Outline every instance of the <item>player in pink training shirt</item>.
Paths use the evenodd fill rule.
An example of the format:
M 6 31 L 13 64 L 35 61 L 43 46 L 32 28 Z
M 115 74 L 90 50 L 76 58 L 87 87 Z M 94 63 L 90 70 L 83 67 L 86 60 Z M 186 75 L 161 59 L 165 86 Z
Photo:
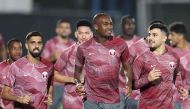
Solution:
M 52 93 L 53 91 L 51 78 L 53 77 L 53 72 L 52 74 L 53 67 L 51 63 L 41 58 L 40 57 L 41 52 L 43 47 L 43 37 L 40 32 L 34 31 L 29 33 L 28 33 L 26 37 L 26 41 L 25 45 L 27 50 L 28 50 L 28 54 L 25 56 L 12 63 L 9 69 L 9 71 L 6 78 L 7 83 L 5 85 L 3 89 L 2 96 L 5 99 L 9 100 L 14 101 L 14 108 L 17 109 L 47 109 L 47 106 L 52 104 Z M 13 88 L 14 93 L 10 93 L 11 88 L 12 90 Z
M 74 83 L 74 72 L 76 53 L 78 45 L 92 38 L 93 34 L 91 29 L 92 27 L 90 22 L 86 20 L 81 20 L 77 23 L 77 27 L 76 30 L 75 35 L 78 41 L 78 42 L 67 49 L 63 52 L 61 56 L 56 62 L 54 66 L 55 70 L 55 78 L 54 80 L 65 84 L 64 89 L 63 105 L 64 109 L 83 109 L 82 97 L 77 94 L 75 90 L 76 89 L 76 85 Z M 62 72 L 62 75 L 59 73 Z
M 61 19 L 57 21 L 56 29 L 56 36 L 47 41 L 45 45 L 41 56 L 46 59 L 54 63 L 56 60 L 56 59 L 60 57 L 61 53 L 69 47 L 74 44 L 74 42 L 71 38 L 70 40 L 71 30 L 71 24 L 68 20 L 62 19 Z M 49 108 L 51 109 L 55 109 L 59 108 L 60 104 L 62 104 L 62 99 L 64 90 L 64 85 L 57 82 L 55 82 L 54 85 L 54 90 L 53 105 Z
M 113 27 L 112 20 L 110 16 L 104 13 L 99 13 L 94 16 L 93 21 L 93 26 L 96 32 L 96 34 L 94 37 L 80 45 L 77 50 L 76 57 L 75 73 L 74 75 L 76 79 L 77 86 L 77 90 L 79 94 L 81 94 L 85 93 L 86 99 L 86 101 L 84 101 L 84 109 L 95 109 L 99 108 L 104 109 L 119 109 L 120 107 L 119 85 L 118 80 L 119 82 L 120 63 L 122 63 L 124 67 L 124 69 L 129 73 L 125 74 L 127 75 L 129 79 L 128 78 L 127 88 L 130 89 L 131 87 L 131 77 L 132 79 L 130 64 L 129 66 L 128 59 L 129 53 L 127 45 L 123 39 L 111 36 L 113 32 Z M 85 72 L 84 78 L 85 84 L 84 90 L 81 83 L 80 77 L 82 73 L 82 69 L 84 66 Z M 129 89 L 129 93 L 131 92 Z
M 1 85 L 0 89 L 0 93 L 2 93 L 2 89 L 4 85 L 5 82 L 6 84 L 6 79 L 7 73 L 11 64 L 15 61 L 19 59 L 22 55 L 22 44 L 20 40 L 13 38 L 14 39 L 9 40 L 7 44 L 7 48 L 9 56 L 9 59 L 6 60 L 0 63 L 0 87 Z M 1 99 L 0 102 L 1 100 L 1 108 L 6 109 L 14 109 L 13 104 L 12 102 L 5 100 Z
M 69 47 L 74 44 L 74 41 L 69 37 L 71 33 L 71 25 L 69 21 L 62 19 L 60 21 L 59 19 L 56 26 L 56 30 L 57 36 L 56 36 L 51 39 L 47 41 L 45 45 L 42 53 L 41 56 L 48 60 L 52 62 L 55 62 L 57 58 L 59 58 L 62 52 Z
M 152 24 L 149 28 L 149 34 L 147 38 L 150 49 L 150 51 L 146 51 L 146 52 L 135 59 L 133 65 L 134 78 L 135 86 L 136 89 L 140 89 L 141 93 L 141 95 L 138 108 L 141 109 L 174 109 L 174 103 L 173 99 L 174 89 L 174 75 L 176 71 L 178 64 L 179 64 L 177 59 L 173 55 L 166 47 L 165 42 L 167 38 L 168 31 L 166 26 L 162 24 Z M 177 80 L 175 81 L 176 85 L 178 88 L 180 93 L 182 93 L 182 90 L 187 90 L 181 87 L 183 87 L 182 80 L 181 82 Z M 180 77 L 180 71 L 179 73 L 178 71 L 176 80 Z M 185 97 L 188 95 L 184 95 L 181 97 Z
M 129 15 L 128 15 L 121 17 L 121 25 L 122 33 L 123 33 L 120 37 L 124 39 L 126 42 L 128 46 L 128 48 L 130 48 L 132 44 L 133 44 L 141 38 L 136 35 L 135 36 L 135 31 L 136 25 L 135 18 Z M 136 96 L 132 98 L 133 97 L 128 98 L 125 93 L 126 93 L 125 85 L 126 83 L 125 79 L 125 75 L 120 75 L 124 73 L 120 73 L 119 78 L 119 82 L 120 98 L 120 109 L 126 109 L 126 106 L 129 109 L 137 109 L 137 103 L 134 104 L 134 102 L 138 102 L 134 100 Z M 123 72 L 123 69 L 121 69 L 121 72 Z M 132 94 L 134 95 L 133 93 L 136 91 L 133 91 Z M 138 95 L 137 93 L 136 95 Z M 126 101 L 127 99 L 127 103 Z M 130 50 L 129 51 L 130 53 Z
M 6 49 L 4 43 L 2 34 L 0 32 L 0 61 L 2 61 L 6 59 Z
M 178 57 L 181 63 L 182 67 L 183 70 L 184 68 L 185 73 L 182 74 L 182 79 L 186 85 L 186 89 L 187 87 L 189 91 L 190 90 L 189 86 L 190 86 L 189 82 L 188 82 L 190 78 L 189 77 L 189 68 L 187 67 L 190 61 L 188 58 L 189 57 L 188 54 L 190 54 L 190 46 L 187 40 L 186 41 L 187 34 L 187 30 L 185 24 L 182 22 L 173 22 L 169 27 L 170 33 L 169 37 L 170 43 L 173 48 L 173 50 Z M 175 96 L 178 98 L 176 98 L 179 103 L 180 101 L 182 105 L 182 109 L 189 109 L 190 103 L 190 96 L 188 99 L 184 100 L 184 101 L 180 99 L 179 95 L 176 92 Z

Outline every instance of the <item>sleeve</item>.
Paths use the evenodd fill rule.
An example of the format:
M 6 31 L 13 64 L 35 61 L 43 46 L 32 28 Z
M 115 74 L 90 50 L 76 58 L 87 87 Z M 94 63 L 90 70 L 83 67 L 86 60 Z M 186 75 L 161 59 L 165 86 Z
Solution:
M 15 68 L 17 68 L 15 64 L 14 62 L 13 65 L 12 63 L 6 75 L 5 82 L 4 80 L 4 85 L 11 87 L 13 87 L 16 79 L 16 75 L 17 69 Z
M 64 51 L 60 57 L 59 57 L 54 65 L 54 70 L 58 71 L 59 72 L 60 72 L 65 68 L 67 60 L 65 59 L 67 58 L 65 54 L 65 53 Z
M 182 66 L 181 62 L 179 62 L 179 66 L 177 66 L 176 70 L 175 68 L 174 77 L 174 82 L 177 89 L 180 89 L 178 88 L 183 87 L 189 90 L 190 88 L 189 86 L 190 82 L 188 78 L 187 79 L 188 76 L 186 75 L 190 73 L 190 72 L 186 70 L 185 69 L 183 65 Z
M 135 89 L 139 89 L 148 84 L 149 83 L 148 76 L 146 75 L 142 75 L 143 71 L 144 73 L 143 68 L 144 64 L 143 60 L 139 57 L 138 58 L 134 60 L 133 67 L 133 74 L 134 72 L 133 76 L 134 80 Z
M 129 62 L 132 63 L 133 63 L 134 60 L 136 56 L 135 52 L 136 53 L 135 49 L 135 45 L 133 46 L 132 44 L 129 48 Z
M 75 62 L 75 66 L 76 65 L 80 67 L 82 67 L 84 64 L 84 60 L 85 60 L 83 52 L 80 46 L 77 48 L 76 57 Z
M 54 67 L 52 66 L 50 70 L 51 74 L 48 81 L 48 85 L 50 82 L 50 86 L 53 86 L 54 80 Z
M 47 41 L 44 47 L 43 51 L 41 55 L 41 57 L 45 58 L 45 59 L 50 57 L 52 53 L 51 50 L 51 43 L 48 41 Z
M 128 63 L 129 61 L 129 54 L 130 56 L 129 52 L 128 47 L 126 43 L 124 43 L 123 50 L 121 54 L 121 61 L 125 63 Z

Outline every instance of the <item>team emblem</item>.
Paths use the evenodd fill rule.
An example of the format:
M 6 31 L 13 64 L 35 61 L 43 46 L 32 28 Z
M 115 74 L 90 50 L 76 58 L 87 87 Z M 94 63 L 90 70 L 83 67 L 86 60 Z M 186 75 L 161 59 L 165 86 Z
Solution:
M 42 75 L 43 78 L 47 79 L 48 77 L 48 73 L 47 72 L 43 72 Z
M 174 69 L 176 64 L 174 63 L 176 62 L 170 62 L 169 65 L 171 69 Z
M 116 51 L 114 49 L 110 49 L 109 51 L 109 55 L 114 56 L 116 55 Z

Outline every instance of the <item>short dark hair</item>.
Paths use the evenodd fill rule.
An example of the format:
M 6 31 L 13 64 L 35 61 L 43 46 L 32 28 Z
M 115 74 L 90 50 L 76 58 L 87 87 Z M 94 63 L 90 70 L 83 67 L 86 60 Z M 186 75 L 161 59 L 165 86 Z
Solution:
M 159 24 L 163 24 L 165 23 L 161 20 L 155 19 L 156 20 L 152 20 L 149 24 L 150 25 L 157 23 Z
M 20 40 L 15 38 L 10 39 L 7 43 L 7 48 L 10 49 L 13 43 L 18 42 L 16 43 L 21 43 L 22 44 Z
M 128 19 L 129 21 L 129 19 L 133 21 L 134 24 L 135 22 L 135 18 L 133 16 L 129 15 L 126 15 L 122 17 L 121 20 L 121 25 L 127 24 L 126 23 Z
M 56 26 L 57 28 L 60 24 L 64 23 L 66 23 L 70 24 L 70 22 L 68 20 L 64 19 L 59 19 L 56 24 Z
M 31 37 L 36 36 L 40 36 L 42 39 L 43 41 L 43 36 L 40 32 L 36 31 L 31 31 L 33 32 L 30 32 L 27 34 L 25 40 L 26 38 L 26 42 L 30 40 Z
M 151 30 L 157 28 L 164 32 L 166 35 L 167 37 L 169 34 L 169 33 L 166 25 L 159 23 L 155 23 L 153 24 L 148 28 Z
M 177 34 L 181 34 L 186 35 L 187 34 L 187 30 L 185 24 L 182 22 L 173 22 L 173 23 L 169 25 L 169 31 L 179 33 Z
M 99 18 L 103 16 L 107 16 L 111 18 L 107 13 L 98 13 L 94 15 L 93 20 L 93 24 L 96 24 L 96 22 Z
M 79 20 L 77 23 L 76 27 L 78 30 L 78 27 L 82 26 L 86 26 L 90 28 L 91 29 L 92 29 L 92 25 L 91 25 L 90 21 L 89 21 L 85 19 L 81 19 L 83 20 Z

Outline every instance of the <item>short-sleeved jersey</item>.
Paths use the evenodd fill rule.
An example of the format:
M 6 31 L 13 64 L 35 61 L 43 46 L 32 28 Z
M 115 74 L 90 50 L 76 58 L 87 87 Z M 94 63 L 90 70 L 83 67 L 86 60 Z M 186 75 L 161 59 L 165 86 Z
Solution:
M 180 69 L 182 69 L 184 72 L 183 71 L 181 75 L 182 75 L 182 80 L 185 85 L 185 88 L 189 90 L 190 90 L 190 81 L 189 83 L 190 79 L 190 74 L 189 76 L 190 72 L 190 68 L 189 70 L 190 66 L 189 67 L 190 63 L 190 47 L 189 45 L 189 49 L 185 49 L 173 48 L 173 52 L 176 54 L 180 61 L 180 66 L 181 64 Z M 189 99 L 184 100 L 180 99 L 180 96 L 177 92 L 177 90 L 174 96 L 176 101 L 178 101 L 182 102 L 182 106 L 183 108 L 181 109 L 189 109 L 190 101 L 190 97 L 187 98 Z
M 109 37 L 111 38 L 102 44 L 95 41 L 95 38 L 92 38 L 78 47 L 76 55 L 76 64 L 77 66 L 81 66 L 85 65 L 85 90 L 87 94 L 87 99 L 93 101 L 107 103 L 118 103 L 119 101 L 119 94 L 118 83 L 119 79 L 120 63 L 122 62 L 127 63 L 128 59 L 129 53 L 127 45 L 123 39 L 114 37 Z
M 47 105 L 43 102 L 48 99 L 47 98 L 48 88 L 47 89 L 49 79 L 52 79 L 53 75 L 53 65 L 49 62 L 43 59 L 41 59 L 39 63 L 35 64 L 31 63 L 26 57 L 21 57 L 23 58 L 19 59 L 13 63 L 10 66 L 8 74 L 6 78 L 8 82 L 4 85 L 6 85 L 10 87 L 14 90 L 14 94 L 18 96 L 22 96 L 28 94 L 32 96 L 32 100 L 29 105 L 24 105 L 17 103 L 14 104 L 15 108 L 28 109 L 47 109 Z
M 173 80 L 174 72 L 178 65 L 178 60 L 169 52 L 168 51 L 162 55 L 157 55 L 152 52 L 148 51 L 136 58 L 133 64 L 134 79 L 135 83 L 135 88 L 140 89 L 141 92 L 141 96 L 139 102 L 139 109 L 173 109 L 173 103 L 174 85 Z M 161 78 L 151 82 L 148 81 L 148 75 L 149 73 L 153 68 L 154 67 L 162 72 L 161 77 Z
M 67 43 L 63 43 L 58 40 L 58 36 L 55 37 L 47 41 L 47 43 L 45 45 L 44 49 L 42 53 L 42 57 L 46 59 L 50 57 L 53 53 L 58 52 L 62 53 L 63 51 L 75 43 L 74 42 L 73 40 L 69 40 Z
M 61 58 L 58 58 L 54 66 L 55 70 L 61 73 L 62 75 L 70 77 L 74 77 L 75 61 L 77 48 L 78 46 L 79 45 L 75 44 L 73 45 L 64 51 L 60 57 Z M 75 84 L 71 84 L 67 83 L 68 84 L 64 84 L 64 90 L 63 101 L 63 105 L 64 109 L 82 109 L 83 107 L 82 101 L 82 97 L 77 94 L 75 90 L 76 89 L 76 85 Z
M 124 74 L 123 76 L 120 72 L 119 79 L 119 89 L 121 93 L 126 93 L 126 87 L 125 89 L 126 83 L 126 78 Z M 135 34 L 131 40 L 125 40 L 126 44 L 127 42 L 128 48 L 131 48 L 131 44 L 132 45 L 140 39 L 140 37 L 136 35 Z M 132 50 L 129 50 L 129 54 L 130 52 Z M 135 96 L 137 95 L 136 93 Z M 122 37 L 121 35 L 120 37 Z M 134 96 L 133 98 L 135 98 Z M 133 90 L 133 92 L 134 92 L 134 91 Z M 135 92 L 136 92 L 136 91 L 135 90 Z M 133 93 L 133 95 L 134 95 L 134 94 Z
M 10 65 L 7 61 L 6 59 L 5 61 L 1 62 L 0 65 L 0 94 L 2 91 L 2 89 L 5 83 L 7 83 L 6 79 L 7 73 L 9 69 Z M 5 109 L 14 109 L 13 104 L 13 102 L 6 100 L 0 98 L 0 106 Z

